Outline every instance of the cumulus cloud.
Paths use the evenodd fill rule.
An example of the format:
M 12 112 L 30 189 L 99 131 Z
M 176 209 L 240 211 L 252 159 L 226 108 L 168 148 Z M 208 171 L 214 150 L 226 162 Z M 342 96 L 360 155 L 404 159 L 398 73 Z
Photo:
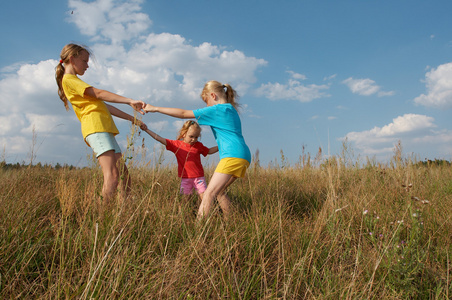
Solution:
M 81 32 L 91 37 L 95 44 L 90 46 L 96 57 L 96 61 L 102 64 L 90 70 L 85 77 L 90 83 L 95 84 L 99 83 L 103 87 L 128 96 L 152 102 L 170 102 L 176 99 L 197 101 L 203 85 L 207 80 L 213 79 L 229 83 L 238 91 L 240 95 L 245 95 L 251 84 L 256 81 L 255 74 L 256 69 L 267 64 L 265 60 L 246 56 L 243 52 L 236 50 L 227 50 L 219 46 L 206 42 L 199 45 L 191 45 L 183 36 L 167 33 L 157 34 L 145 32 L 151 23 L 147 15 L 140 12 L 142 0 L 127 1 L 99 0 L 92 2 L 86 2 L 79 0 L 71 0 L 69 6 L 74 9 L 74 13 L 70 15 L 70 21 L 77 25 Z
M 436 69 L 433 69 L 426 73 L 425 77 L 425 81 L 427 90 L 427 94 L 422 94 L 414 99 L 414 102 L 417 104 L 429 107 L 433 107 L 443 109 L 448 109 L 452 108 L 452 63 L 449 63 L 438 66 Z
M 56 60 L 45 60 L 35 64 L 24 63 L 13 72 L 7 71 L 0 81 L 0 139 L 5 152 L 11 157 L 21 157 L 23 161 L 31 151 L 33 134 L 36 138 L 36 142 L 41 143 L 47 136 L 52 135 L 58 139 L 54 144 L 65 145 L 61 140 L 61 136 L 76 136 L 80 139 L 80 124 L 73 113 L 66 113 L 63 104 L 57 95 L 57 88 L 54 77 L 54 69 L 57 64 Z M 48 153 L 54 152 L 49 159 L 55 156 L 56 151 L 48 149 Z M 79 150 L 84 148 L 82 144 Z
M 380 97 L 386 96 L 390 96 L 395 95 L 393 91 L 386 92 L 388 91 L 382 91 L 380 86 L 377 85 L 375 81 L 367 78 L 365 79 L 354 79 L 351 77 L 343 81 L 342 83 L 348 86 L 352 93 L 361 95 L 365 96 L 369 96 L 375 94 L 376 94 Z
M 305 80 L 307 79 L 306 75 L 297 73 L 289 70 L 289 71 L 286 72 L 289 73 L 293 79 L 300 80 Z
M 109 0 L 99 0 L 91 2 L 86 2 L 79 0 L 68 0 L 68 6 L 72 11 L 69 16 L 68 21 L 75 24 L 79 28 L 81 33 L 85 35 L 91 36 L 93 41 L 106 40 L 111 41 L 112 44 L 118 44 L 125 40 L 129 40 L 142 34 L 152 23 L 148 16 L 140 11 L 143 0 L 130 0 L 126 2 L 121 2 Z
M 410 149 L 419 154 L 420 151 L 415 151 L 427 145 L 426 142 L 428 141 L 428 147 L 435 147 L 451 141 L 452 141 L 452 131 L 444 130 L 436 130 L 436 125 L 433 118 L 428 116 L 416 114 L 406 114 L 393 119 L 393 122 L 381 127 L 374 127 L 373 129 L 359 132 L 349 132 L 346 136 L 342 138 L 354 143 L 357 148 L 367 155 L 372 155 L 376 154 L 389 153 L 393 151 L 393 147 L 399 140 Z M 452 147 L 445 147 L 442 153 L 449 156 Z
M 291 74 L 291 77 L 286 84 L 276 83 L 272 83 L 262 84 L 255 92 L 257 96 L 262 96 L 274 101 L 277 100 L 296 100 L 302 102 L 309 102 L 313 100 L 319 98 L 327 97 L 331 96 L 323 91 L 329 89 L 329 85 L 318 85 L 314 84 L 306 85 L 301 84 L 300 80 L 305 80 L 307 76 L 290 71 L 287 73 Z
M 168 121 L 157 121 L 159 122 L 155 122 L 147 123 L 147 126 L 152 130 L 156 132 L 159 132 L 165 129 L 168 125 Z

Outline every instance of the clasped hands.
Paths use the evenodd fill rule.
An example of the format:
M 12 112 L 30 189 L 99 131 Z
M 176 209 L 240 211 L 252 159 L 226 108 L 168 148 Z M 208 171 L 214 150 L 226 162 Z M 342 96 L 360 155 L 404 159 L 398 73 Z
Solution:
M 142 101 L 134 101 L 136 100 L 132 101 L 130 105 L 131 105 L 133 109 L 143 115 L 146 113 L 151 112 L 156 112 L 157 110 L 155 106 L 148 104 Z M 145 130 L 147 129 L 147 125 L 143 122 L 141 120 L 135 119 L 135 120 L 134 124 L 140 127 L 141 130 Z

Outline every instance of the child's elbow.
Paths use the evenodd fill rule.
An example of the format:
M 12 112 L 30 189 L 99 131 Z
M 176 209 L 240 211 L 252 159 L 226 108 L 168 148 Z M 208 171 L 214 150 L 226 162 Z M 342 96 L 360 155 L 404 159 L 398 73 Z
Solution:
M 184 119 L 195 118 L 193 111 L 189 110 L 185 110 L 184 112 L 183 110 L 183 117 Z

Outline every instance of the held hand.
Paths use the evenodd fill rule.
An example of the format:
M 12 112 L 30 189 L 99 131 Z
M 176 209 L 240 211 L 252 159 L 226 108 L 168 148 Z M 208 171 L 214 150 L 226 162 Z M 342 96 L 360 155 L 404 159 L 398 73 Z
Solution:
M 148 129 L 146 124 L 140 120 L 136 118 L 133 118 L 131 121 L 133 124 L 139 127 L 140 127 L 141 130 L 145 130 L 144 131 Z
M 145 108 L 144 106 L 144 110 L 146 113 L 151 112 L 157 112 L 157 107 L 149 104 L 146 104 Z
M 130 106 L 132 106 L 132 108 L 141 114 L 143 115 L 146 113 L 142 110 L 146 107 L 146 103 L 142 101 L 132 100 L 132 103 L 131 101 Z

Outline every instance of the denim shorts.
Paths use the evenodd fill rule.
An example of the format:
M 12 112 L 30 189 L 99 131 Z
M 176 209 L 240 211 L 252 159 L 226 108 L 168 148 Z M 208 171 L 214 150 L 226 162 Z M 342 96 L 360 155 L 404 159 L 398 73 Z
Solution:
M 113 150 L 117 153 L 121 153 L 121 150 L 115 138 L 114 134 L 106 132 L 97 132 L 99 133 L 94 133 L 87 136 L 85 139 L 95 153 L 96 157 L 97 158 L 104 153 L 108 151 Z
M 206 181 L 204 177 L 199 177 L 197 178 L 182 178 L 181 180 L 180 193 L 186 195 L 192 194 L 191 193 L 194 188 L 196 190 L 198 194 L 203 194 L 207 187 Z

